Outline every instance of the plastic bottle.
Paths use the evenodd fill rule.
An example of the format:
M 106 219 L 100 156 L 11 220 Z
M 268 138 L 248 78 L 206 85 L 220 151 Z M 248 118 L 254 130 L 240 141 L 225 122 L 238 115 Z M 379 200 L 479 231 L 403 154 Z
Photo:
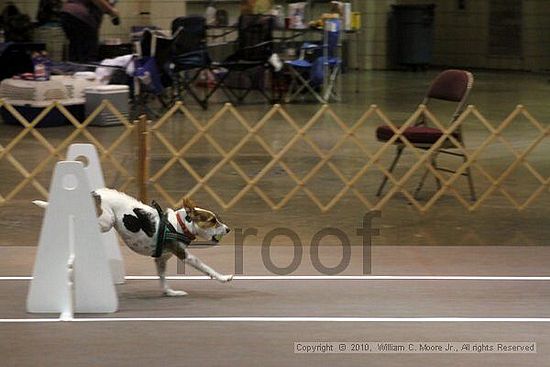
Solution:
M 49 80 L 49 67 L 50 63 L 45 52 L 41 53 L 36 52 L 32 54 L 32 59 L 34 70 L 34 79 L 37 81 L 44 81 Z

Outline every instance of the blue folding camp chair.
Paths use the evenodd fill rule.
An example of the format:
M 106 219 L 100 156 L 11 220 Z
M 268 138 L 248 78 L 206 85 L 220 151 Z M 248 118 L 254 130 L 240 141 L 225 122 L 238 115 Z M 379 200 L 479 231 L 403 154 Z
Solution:
M 172 80 L 165 70 L 173 40 L 172 37 L 168 37 L 157 31 L 149 29 L 145 29 L 140 40 L 137 44 L 137 54 L 134 60 L 135 70 L 133 76 L 133 101 L 138 114 L 143 113 L 149 113 L 154 116 L 159 117 L 173 102 L 173 93 L 171 89 Z
M 320 103 L 328 103 L 330 99 L 339 99 L 335 91 L 335 87 L 338 76 L 341 70 L 342 61 L 338 54 L 338 49 L 340 41 L 341 23 L 340 19 L 326 19 L 323 32 L 323 40 L 321 45 L 307 42 L 302 45 L 300 49 L 300 56 L 297 60 L 286 61 L 285 64 L 292 77 L 292 79 L 286 99 L 286 102 L 291 102 L 308 90 Z

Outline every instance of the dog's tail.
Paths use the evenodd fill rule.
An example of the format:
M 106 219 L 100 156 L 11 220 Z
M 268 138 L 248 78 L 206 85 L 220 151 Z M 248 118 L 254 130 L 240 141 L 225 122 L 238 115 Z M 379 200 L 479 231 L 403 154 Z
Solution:
M 36 200 L 32 201 L 32 203 L 41 208 L 46 208 L 48 206 L 48 202 L 40 200 Z

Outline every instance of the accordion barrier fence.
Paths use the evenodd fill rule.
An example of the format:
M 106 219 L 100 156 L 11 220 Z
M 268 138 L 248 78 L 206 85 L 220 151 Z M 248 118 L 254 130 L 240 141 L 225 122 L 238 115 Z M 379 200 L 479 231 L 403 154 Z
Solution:
M 133 190 L 145 201 L 151 196 L 159 197 L 168 205 L 176 207 L 184 195 L 206 194 L 223 209 L 228 210 L 254 196 L 274 211 L 283 208 L 299 195 L 308 199 L 322 212 L 329 212 L 335 205 L 345 204 L 350 197 L 368 210 L 380 210 L 388 205 L 398 203 L 409 205 L 422 213 L 435 209 L 438 201 L 445 197 L 453 197 L 458 207 L 474 211 L 495 200 L 518 211 L 535 206 L 541 196 L 549 194 L 550 175 L 537 157 L 548 155 L 550 126 L 539 121 L 523 106 L 518 106 L 499 123 L 492 123 L 474 106 L 469 106 L 452 125 L 446 126 L 422 104 L 400 125 L 392 120 L 377 105 L 371 105 L 356 121 L 344 122 L 329 105 L 323 105 L 309 118 L 297 120 L 280 105 L 273 105 L 263 116 L 253 120 L 246 118 L 237 107 L 227 103 L 210 117 L 194 113 L 179 101 L 154 122 L 142 116 L 136 121 L 131 121 L 108 101 L 103 101 L 84 121 L 79 121 L 61 103 L 53 102 L 32 120 L 28 120 L 6 101 L 0 101 L 0 107 L 23 126 L 0 144 L 0 163 L 22 178 L 13 184 L 0 181 L 0 205 L 8 203 L 28 189 L 46 199 L 49 191 L 39 177 L 48 174 L 56 162 L 65 158 L 66 149 L 74 142 L 93 144 L 98 151 L 102 165 L 108 164 L 108 171 L 116 176 L 116 183 L 108 185 L 123 191 Z M 430 155 L 447 140 L 454 141 L 453 133 L 461 124 L 476 125 L 476 132 L 466 132 L 467 148 L 458 146 L 457 150 L 466 155 L 465 161 L 457 162 L 455 173 L 446 174 L 434 169 Z M 441 137 L 428 151 L 415 150 L 402 132 L 422 115 L 433 126 L 444 131 Z M 53 142 L 49 142 L 47 130 L 36 127 L 53 109 L 63 115 L 70 125 L 58 129 L 65 129 L 67 135 Z M 400 173 L 389 173 L 384 155 L 392 153 L 397 140 L 409 148 L 409 162 Z M 427 199 L 417 199 L 411 189 L 425 171 L 441 183 Z M 287 193 L 275 198 L 270 191 L 262 186 L 275 168 L 291 183 Z M 222 196 L 222 189 L 213 178 L 225 169 L 230 169 L 240 181 L 239 189 L 230 197 Z M 15 149 L 30 142 L 40 145 L 46 152 L 34 166 L 13 153 Z M 298 173 L 292 166 L 292 151 L 299 145 L 306 146 L 314 164 L 306 171 Z M 206 172 L 201 172 L 201 164 L 187 158 L 192 150 L 204 145 L 218 157 Z M 313 182 L 327 172 L 331 174 L 339 189 L 330 197 L 320 198 Z M 242 134 L 229 146 L 213 133 L 222 130 L 229 119 L 239 125 Z M 285 128 L 290 131 L 291 137 L 276 147 L 263 131 L 267 124 L 276 122 L 278 130 Z M 386 143 L 366 143 L 367 136 L 372 138 L 374 127 L 381 122 L 389 126 L 396 134 Z M 256 155 L 263 159 L 252 175 L 242 167 L 242 157 L 252 143 L 258 148 Z M 519 121 L 529 130 L 530 142 L 519 148 L 507 132 Z M 472 202 L 462 184 L 462 175 L 468 167 L 472 169 L 479 196 Z M 193 184 L 176 190 L 167 188 L 166 174 L 174 171 L 192 180 Z M 388 179 L 389 189 L 379 197 L 362 189 L 360 185 L 364 180 L 373 181 L 375 187 L 385 175 Z M 90 127 L 90 123 L 106 109 L 121 125 L 105 128 Z M 496 146 L 510 157 L 507 161 L 498 162 L 496 169 L 488 169 L 484 162 Z M 320 144 L 315 135 L 322 122 L 329 121 L 337 132 L 323 135 L 332 144 Z M 346 158 L 360 162 L 350 174 L 341 159 L 342 150 L 354 148 L 353 154 L 346 151 Z M 194 130 L 173 142 L 174 129 L 179 126 Z M 516 189 L 528 180 L 529 191 Z M 154 168 L 150 163 L 153 156 L 155 160 Z

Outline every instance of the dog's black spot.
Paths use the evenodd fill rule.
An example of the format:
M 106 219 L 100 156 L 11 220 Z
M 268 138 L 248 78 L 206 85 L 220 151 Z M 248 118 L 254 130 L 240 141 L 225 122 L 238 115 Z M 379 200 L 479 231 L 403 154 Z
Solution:
M 126 229 L 132 232 L 137 233 L 141 228 L 141 226 L 138 218 L 132 215 L 125 214 L 123 218 L 123 222 Z
M 153 237 L 156 230 L 154 219 L 152 215 L 144 210 L 136 207 L 133 211 L 136 216 L 127 214 L 123 216 L 123 220 L 124 226 L 130 231 L 136 233 L 142 230 L 149 237 Z
M 133 211 L 137 216 L 140 221 L 141 225 L 141 229 L 150 237 L 153 237 L 156 231 L 154 216 L 150 213 L 144 210 L 139 208 L 135 208 Z

